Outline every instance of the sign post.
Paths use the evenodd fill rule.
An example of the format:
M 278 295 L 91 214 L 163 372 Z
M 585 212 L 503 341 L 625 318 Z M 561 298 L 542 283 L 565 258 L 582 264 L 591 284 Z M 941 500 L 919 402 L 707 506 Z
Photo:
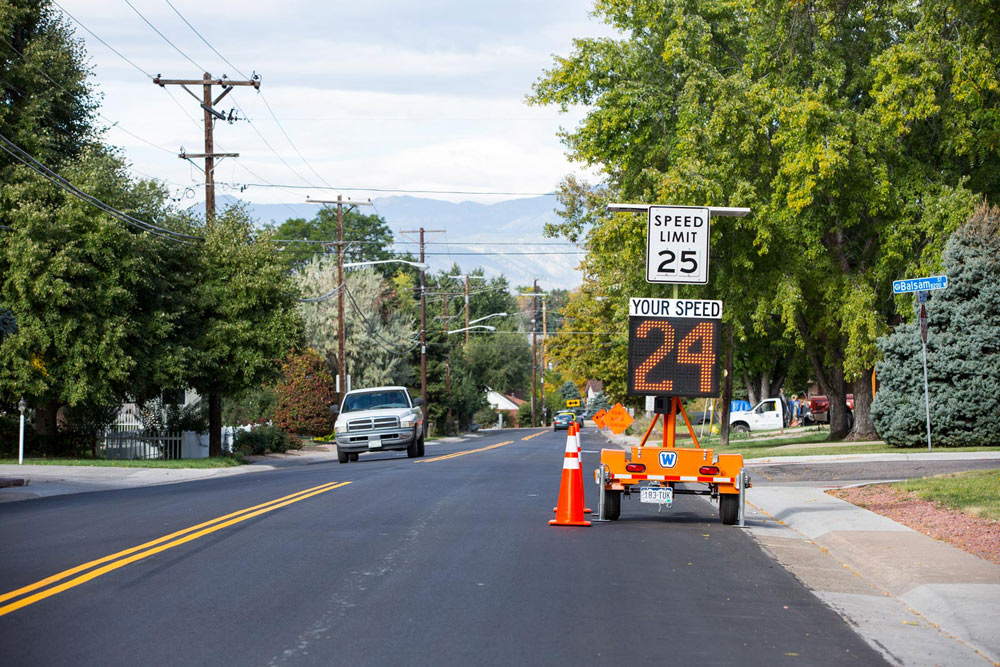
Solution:
M 920 332 L 922 343 L 922 356 L 925 397 L 925 415 L 928 450 L 932 451 L 929 405 L 929 391 L 926 348 L 928 331 L 928 316 L 925 303 L 928 297 L 928 291 L 947 288 L 948 281 L 946 275 L 911 279 L 898 280 L 893 282 L 893 293 L 898 294 L 916 292 L 921 305 L 919 318 Z

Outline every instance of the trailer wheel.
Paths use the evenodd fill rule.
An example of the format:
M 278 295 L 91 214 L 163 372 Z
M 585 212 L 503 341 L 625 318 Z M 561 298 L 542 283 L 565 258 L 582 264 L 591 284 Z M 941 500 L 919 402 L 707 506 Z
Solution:
M 340 450 L 339 446 L 337 450 L 338 460 L 340 464 L 348 463 L 349 457 L 348 452 Z
M 602 519 L 614 521 L 619 519 L 621 510 L 621 506 L 622 490 L 605 490 L 604 515 Z
M 719 499 L 719 514 L 721 523 L 725 525 L 733 525 L 738 521 L 739 501 L 739 494 L 720 494 Z

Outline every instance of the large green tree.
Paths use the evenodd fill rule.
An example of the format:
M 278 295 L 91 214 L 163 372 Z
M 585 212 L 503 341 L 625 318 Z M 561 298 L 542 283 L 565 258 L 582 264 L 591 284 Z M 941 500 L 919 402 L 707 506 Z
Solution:
M 932 265 L 949 233 L 969 211 L 974 193 L 994 192 L 1000 172 L 1000 78 L 997 71 L 1000 10 L 990 1 L 948 2 L 864 1 L 844 2 L 599 0 L 594 11 L 625 35 L 623 39 L 577 39 L 573 55 L 559 59 L 534 87 L 534 103 L 588 106 L 585 121 L 564 136 L 573 157 L 606 171 L 608 194 L 568 181 L 563 189 L 567 221 L 559 232 L 586 236 L 589 251 L 585 266 L 609 297 L 644 296 L 656 290 L 639 283 L 644 257 L 643 222 L 605 214 L 601 207 L 610 198 L 661 203 L 750 207 L 754 213 L 742 220 L 722 219 L 713 224 L 712 284 L 700 294 L 724 299 L 727 322 L 735 340 L 762 338 L 775 314 L 804 348 L 817 378 L 831 398 L 831 438 L 843 437 L 848 425 L 845 398 L 849 380 L 856 384 L 856 437 L 871 437 L 869 377 L 878 352 L 874 342 L 899 316 L 891 294 L 891 281 Z
M 10 178 L 0 190 L 6 217 L 13 223 L 0 248 L 0 299 L 16 318 L 17 330 L 0 342 L 0 391 L 10 399 L 25 395 L 37 409 L 36 427 L 43 433 L 54 433 L 56 413 L 61 406 L 105 405 L 131 398 L 140 400 L 156 394 L 165 386 L 183 386 L 187 349 L 179 329 L 186 307 L 194 246 L 130 226 L 60 189 L 23 166 L 9 170 Z M 96 197 L 135 217 L 188 229 L 182 220 L 171 218 L 163 208 L 166 193 L 151 184 L 131 182 L 120 158 L 102 147 L 92 143 L 76 159 L 65 162 L 62 175 Z
M 311 219 L 291 218 L 272 229 L 274 238 L 290 241 L 282 247 L 283 256 L 290 265 L 299 266 L 319 255 L 329 253 L 336 257 L 336 245 L 327 246 L 317 243 L 300 243 L 291 241 L 311 241 L 336 242 L 338 237 L 337 209 L 323 207 L 318 209 L 316 215 Z M 392 233 L 382 216 L 364 214 L 352 207 L 346 207 L 343 213 L 344 262 L 355 262 L 390 259 L 394 256 Z M 400 265 L 378 265 L 375 270 L 386 277 L 393 275 Z
M 280 361 L 302 342 L 302 324 L 298 309 L 299 291 L 274 245 L 267 242 L 267 235 L 261 236 L 243 207 L 231 207 L 202 228 L 204 240 L 198 247 L 197 263 L 194 267 L 197 281 L 192 290 L 191 320 L 185 326 L 191 341 L 188 380 L 190 385 L 209 398 L 210 456 L 221 456 L 221 399 L 223 395 L 238 396 L 277 377 L 280 371 Z

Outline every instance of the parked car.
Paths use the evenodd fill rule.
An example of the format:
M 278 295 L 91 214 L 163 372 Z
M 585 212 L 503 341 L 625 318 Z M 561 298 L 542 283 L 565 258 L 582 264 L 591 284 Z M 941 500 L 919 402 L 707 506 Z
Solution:
M 808 398 L 808 412 L 804 418 L 804 423 L 829 423 L 829 398 L 825 395 L 816 395 Z M 846 401 L 849 412 L 849 423 L 853 424 L 854 394 L 847 394 Z
M 572 423 L 576 422 L 577 418 L 575 414 L 570 412 L 561 412 L 556 414 L 553 420 L 553 431 L 562 430 L 568 430 Z

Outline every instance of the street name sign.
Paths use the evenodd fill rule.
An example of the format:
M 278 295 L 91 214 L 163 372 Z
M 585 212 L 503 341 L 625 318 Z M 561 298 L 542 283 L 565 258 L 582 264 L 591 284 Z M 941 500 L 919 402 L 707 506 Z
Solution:
M 709 207 L 663 206 L 649 206 L 648 213 L 646 281 L 652 283 L 685 284 L 707 284 L 709 276 L 710 212 Z
M 718 368 L 722 307 L 722 301 L 677 299 L 646 299 L 634 298 L 629 300 L 629 333 L 627 395 L 665 395 L 691 397 L 716 397 L 719 390 Z
M 900 294 L 928 290 L 945 289 L 948 285 L 948 280 L 946 275 L 919 278 L 898 280 L 893 282 L 893 294 Z

